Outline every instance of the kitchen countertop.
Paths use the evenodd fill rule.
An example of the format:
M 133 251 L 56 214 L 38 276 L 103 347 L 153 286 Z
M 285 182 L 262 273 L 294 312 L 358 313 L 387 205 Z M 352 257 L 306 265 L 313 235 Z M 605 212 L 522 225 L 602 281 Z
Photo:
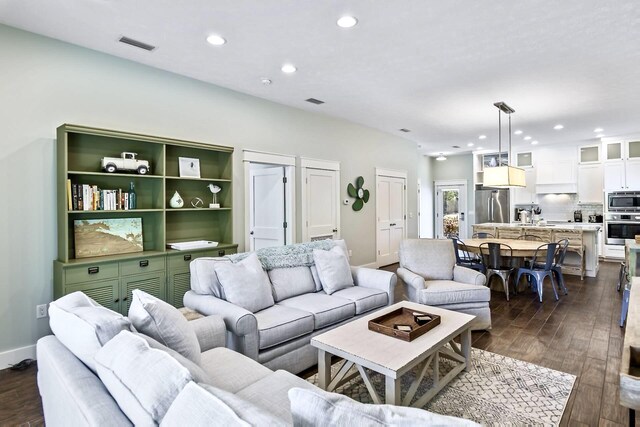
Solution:
M 601 224 L 593 223 L 577 223 L 562 222 L 558 223 L 543 225 L 537 225 L 533 226 L 529 225 L 524 225 L 524 226 L 520 223 L 490 223 L 474 224 L 480 226 L 494 227 L 509 228 L 516 228 L 539 229 L 568 229 L 572 230 L 577 229 L 581 229 L 584 231 L 598 231 L 602 226 Z

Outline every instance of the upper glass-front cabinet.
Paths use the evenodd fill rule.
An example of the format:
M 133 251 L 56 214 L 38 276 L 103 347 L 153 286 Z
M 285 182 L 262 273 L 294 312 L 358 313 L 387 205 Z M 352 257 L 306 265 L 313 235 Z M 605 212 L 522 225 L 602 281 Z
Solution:
M 619 160 L 623 159 L 623 142 L 611 142 L 605 144 L 606 156 L 606 160 Z
M 640 158 L 640 141 L 632 141 L 624 142 L 609 142 L 604 144 L 604 149 L 606 152 L 606 160 L 611 161 L 627 159 L 636 159 Z
M 628 158 L 640 158 L 640 141 L 631 141 L 629 142 L 628 143 Z
M 523 153 L 518 153 L 516 157 L 517 166 L 521 168 L 528 168 L 533 166 L 532 157 L 532 153 L 530 152 L 521 152 Z
M 583 146 L 579 148 L 579 164 L 592 163 L 596 163 L 600 162 L 600 146 L 596 145 L 590 146 Z

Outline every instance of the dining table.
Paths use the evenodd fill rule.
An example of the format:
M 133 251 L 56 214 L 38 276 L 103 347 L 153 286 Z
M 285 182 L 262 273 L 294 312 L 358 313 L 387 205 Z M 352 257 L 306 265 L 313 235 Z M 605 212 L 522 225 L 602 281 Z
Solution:
M 498 243 L 512 247 L 512 254 L 507 247 L 501 247 L 501 256 L 517 258 L 532 258 L 538 248 L 547 244 L 549 242 L 513 239 L 489 238 L 473 238 L 469 239 L 465 239 L 463 242 L 469 252 L 480 254 L 480 245 L 483 243 Z M 546 254 L 546 248 L 542 247 L 538 253 L 538 255 L 542 255 Z

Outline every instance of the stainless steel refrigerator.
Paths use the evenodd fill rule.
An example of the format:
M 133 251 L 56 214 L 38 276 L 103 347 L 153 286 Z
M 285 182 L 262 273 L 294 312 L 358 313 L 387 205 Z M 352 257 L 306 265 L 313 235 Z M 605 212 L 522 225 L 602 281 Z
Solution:
M 509 189 L 484 189 L 475 191 L 475 224 L 490 223 L 507 223 L 510 221 L 509 216 Z

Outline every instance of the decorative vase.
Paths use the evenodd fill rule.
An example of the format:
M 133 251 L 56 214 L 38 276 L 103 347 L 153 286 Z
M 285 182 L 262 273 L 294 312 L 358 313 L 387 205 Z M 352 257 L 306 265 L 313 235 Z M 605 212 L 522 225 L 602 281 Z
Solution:
M 169 202 L 170 206 L 173 208 L 179 208 L 183 207 L 184 203 L 183 199 L 181 197 L 177 191 L 176 190 L 174 194 L 172 197 Z

